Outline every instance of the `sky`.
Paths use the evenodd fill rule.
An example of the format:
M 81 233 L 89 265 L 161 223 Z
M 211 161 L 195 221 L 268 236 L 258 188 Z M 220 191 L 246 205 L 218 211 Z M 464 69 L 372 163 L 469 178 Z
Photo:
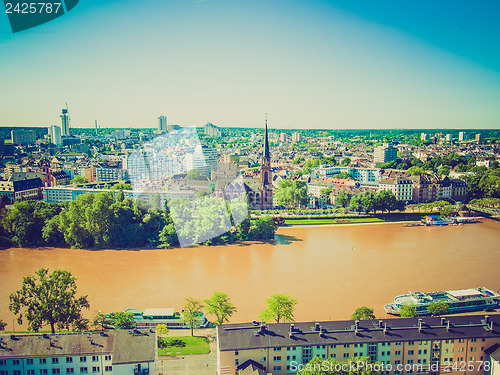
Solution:
M 166 115 L 168 123 L 184 126 L 203 126 L 207 121 L 219 126 L 254 127 L 264 126 L 266 112 L 270 128 L 316 128 L 339 129 L 394 128 L 500 128 L 500 3 L 496 0 L 463 1 L 337 0 L 83 0 L 69 12 L 53 21 L 13 34 L 2 4 L 0 18 L 0 126 L 47 126 L 60 123 L 59 116 L 67 101 L 73 127 L 92 127 L 96 119 L 101 127 L 157 127 L 157 116 Z

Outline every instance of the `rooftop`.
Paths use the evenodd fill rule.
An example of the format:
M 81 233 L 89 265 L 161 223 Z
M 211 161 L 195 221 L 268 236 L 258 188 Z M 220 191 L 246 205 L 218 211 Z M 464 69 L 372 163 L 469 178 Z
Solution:
M 0 335 L 0 359 L 32 357 L 47 357 L 113 354 L 113 364 L 155 361 L 155 331 L 151 329 L 135 329 L 133 330 L 124 330 L 100 333 L 100 332 L 77 333 Z
M 335 321 L 261 324 L 256 322 L 245 324 L 225 324 L 217 327 L 218 340 L 221 351 L 239 350 L 274 347 L 304 346 L 388 342 L 415 341 L 423 341 L 441 339 L 456 339 L 500 337 L 500 313 L 489 315 L 481 315 L 442 317 L 407 318 L 364 320 L 357 322 L 351 320 L 345 321 Z

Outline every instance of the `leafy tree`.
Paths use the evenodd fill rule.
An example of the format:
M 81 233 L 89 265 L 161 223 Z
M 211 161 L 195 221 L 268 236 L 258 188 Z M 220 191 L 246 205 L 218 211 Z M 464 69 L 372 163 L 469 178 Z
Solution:
M 59 329 L 68 329 L 70 325 L 82 319 L 81 309 L 90 307 L 86 296 L 76 298 L 76 279 L 70 272 L 62 270 L 54 270 L 49 276 L 48 269 L 41 268 L 34 273 L 39 277 L 31 276 L 25 277 L 21 289 L 13 293 L 9 297 L 10 301 L 9 308 L 14 314 L 19 315 L 17 322 L 22 325 L 23 317 L 23 313 L 28 323 L 28 329 L 37 332 L 45 324 L 49 324 L 51 328 L 51 332 L 54 334 L 56 325 Z
M 69 182 L 72 184 L 79 184 L 88 183 L 88 180 L 83 176 L 76 176 Z
M 253 223 L 250 228 L 250 238 L 257 240 L 270 239 L 274 239 L 274 235 L 276 231 L 277 227 L 272 217 L 270 216 L 264 216 L 266 217 L 257 218 Z
M 132 185 L 127 183 L 117 183 L 110 188 L 113 190 L 132 190 Z
M 195 327 L 199 324 L 200 320 L 200 315 L 202 314 L 202 310 L 204 306 L 202 302 L 198 299 L 191 297 L 186 297 L 183 311 L 182 312 L 182 322 L 190 327 L 191 331 L 191 336 L 193 336 L 193 331 Z
M 349 207 L 350 210 L 353 211 L 360 213 L 364 210 L 363 201 L 362 203 L 362 198 L 361 194 L 357 194 L 353 196 L 352 196 L 350 200 Z
M 352 179 L 352 178 L 349 172 L 344 172 L 346 171 L 342 172 L 341 172 L 333 176 L 333 178 L 344 179 Z
M 215 315 L 217 319 L 217 324 L 220 325 L 224 323 L 229 321 L 229 319 L 237 309 L 231 301 L 229 297 L 226 293 L 214 291 L 212 297 L 204 301 L 207 307 L 208 313 Z
M 81 317 L 80 318 L 74 321 L 71 326 L 72 326 L 72 329 L 77 332 L 86 332 L 90 330 L 90 323 L 89 319 Z
M 134 314 L 131 312 L 115 312 L 110 314 L 110 319 L 115 329 L 129 329 L 133 327 L 134 325 Z
M 347 166 L 351 163 L 351 159 L 348 157 L 344 158 L 341 162 L 341 165 L 346 166 Z
M 156 327 L 156 329 L 158 336 L 164 336 L 168 335 L 169 331 L 166 324 L 157 324 Z
M 365 306 L 364 306 L 357 308 L 351 317 L 351 320 L 370 320 L 375 319 L 374 310 Z
M 60 215 L 56 215 L 51 218 L 45 222 L 45 225 L 42 230 L 42 237 L 45 242 L 48 246 L 52 246 L 57 247 L 64 246 L 66 245 L 63 234 L 60 229 Z
M 7 323 L 3 322 L 0 318 L 0 331 L 4 331 L 6 326 L 7 326 Z
M 351 194 L 344 190 L 343 190 L 341 191 L 340 191 L 335 200 L 335 203 L 345 208 L 349 207 L 351 198 Z
M 192 169 L 187 173 L 186 178 L 186 180 L 207 180 L 207 177 L 199 172 L 200 171 L 196 169 Z
M 427 308 L 428 312 L 434 316 L 447 314 L 449 311 L 449 305 L 444 301 L 437 301 L 435 302 L 431 302 Z
M 259 317 L 264 320 L 275 320 L 277 323 L 282 322 L 290 321 L 294 321 L 294 317 L 293 314 L 297 300 L 286 294 L 272 293 L 270 298 L 266 300 L 267 308 L 260 313 Z
M 412 304 L 405 304 L 401 306 L 400 311 L 400 317 L 403 318 L 410 318 L 415 317 L 419 314 L 417 314 L 416 307 Z
M 93 321 L 93 325 L 103 331 L 106 327 L 112 325 L 112 319 L 109 317 L 104 313 L 100 311 L 94 316 Z

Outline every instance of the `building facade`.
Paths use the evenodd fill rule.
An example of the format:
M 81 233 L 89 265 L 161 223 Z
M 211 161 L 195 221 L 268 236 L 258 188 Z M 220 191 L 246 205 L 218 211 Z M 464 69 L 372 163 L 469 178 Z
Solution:
M 267 373 L 284 375 L 293 374 L 314 357 L 344 361 L 365 357 L 384 366 L 383 375 L 422 374 L 436 375 L 443 373 L 470 375 L 489 374 L 485 369 L 492 367 L 492 360 L 488 353 L 500 342 L 500 314 L 488 316 L 482 315 L 392 319 L 353 321 L 338 321 L 291 323 L 272 323 L 226 324 L 217 326 L 217 372 L 221 375 L 235 375 L 251 361 L 258 364 Z M 452 365 L 465 362 L 467 366 L 466 371 L 458 371 Z
M 374 163 L 377 164 L 381 163 L 380 164 L 389 162 L 393 161 L 397 159 L 397 149 L 392 146 L 392 144 L 385 143 L 382 145 L 374 148 Z
M 12 144 L 17 145 L 17 144 L 22 145 L 26 145 L 35 144 L 36 142 L 36 133 L 32 131 L 20 130 L 12 130 L 11 133 L 11 138 Z
M 46 334 L 36 334 L 4 335 L 0 336 L 0 375 L 154 375 L 156 370 L 157 356 L 157 346 L 156 329 L 139 329 L 104 332 Z
M 162 115 L 158 117 L 158 130 L 161 132 L 167 132 L 167 117 Z

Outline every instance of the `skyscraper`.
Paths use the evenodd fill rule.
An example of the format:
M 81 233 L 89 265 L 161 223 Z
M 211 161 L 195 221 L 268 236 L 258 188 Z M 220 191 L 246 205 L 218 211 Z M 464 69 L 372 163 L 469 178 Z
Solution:
M 70 131 L 69 118 L 68 109 L 62 109 L 62 114 L 60 115 L 61 119 L 61 136 L 65 137 L 69 137 L 71 135 Z
M 168 131 L 167 126 L 167 117 L 165 116 L 159 116 L 158 119 L 158 130 L 161 132 L 166 132 Z
M 48 128 L 48 129 L 51 140 L 51 143 L 55 144 L 57 146 L 62 146 L 61 132 L 61 128 L 55 125 L 53 125 Z

